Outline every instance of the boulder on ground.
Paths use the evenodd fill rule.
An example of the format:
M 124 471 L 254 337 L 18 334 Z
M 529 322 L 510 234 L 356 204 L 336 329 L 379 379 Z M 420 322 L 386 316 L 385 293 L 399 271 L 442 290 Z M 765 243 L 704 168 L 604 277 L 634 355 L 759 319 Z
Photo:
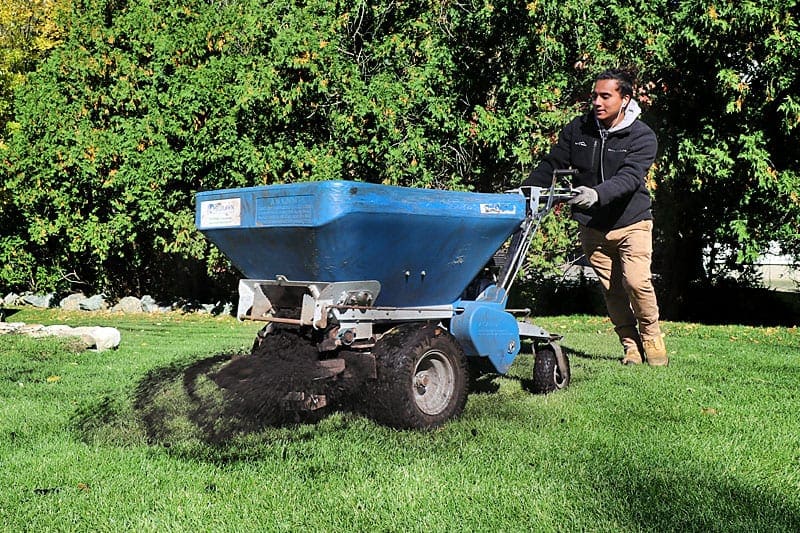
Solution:
M 95 311 L 104 310 L 108 308 L 107 303 L 103 294 L 97 294 L 82 301 L 79 305 L 80 309 L 88 311 Z
M 80 304 L 88 298 L 82 293 L 75 293 L 67 296 L 60 301 L 59 306 L 61 309 L 69 311 L 76 311 L 81 310 Z
M 121 299 L 118 303 L 111 308 L 112 311 L 117 311 L 125 313 L 139 313 L 143 312 L 143 306 L 142 301 L 135 297 L 131 296 L 126 296 Z
M 161 306 L 152 296 L 148 295 L 144 295 L 141 299 L 142 308 L 145 313 L 155 313 L 168 312 L 172 309 L 168 306 Z
M 0 334 L 17 333 L 25 324 L 22 322 L 0 322 Z
M 50 336 L 61 337 L 79 337 L 86 348 L 95 348 L 98 352 L 110 349 L 115 349 L 120 345 L 121 335 L 117 328 L 97 326 L 78 327 L 74 328 L 66 325 L 56 325 L 46 326 L 39 324 L 28 324 L 21 322 L 6 323 L 2 322 L 0 326 L 0 334 L 23 334 L 38 338 Z
M 119 345 L 121 338 L 120 332 L 116 328 L 108 327 L 95 326 L 93 327 L 79 327 L 73 328 L 74 334 L 80 337 L 90 348 L 93 347 L 100 351 L 111 349 L 116 349 Z
M 42 308 L 49 308 L 54 295 L 53 293 L 42 294 L 30 294 L 22 297 L 22 301 L 27 304 L 35 307 Z

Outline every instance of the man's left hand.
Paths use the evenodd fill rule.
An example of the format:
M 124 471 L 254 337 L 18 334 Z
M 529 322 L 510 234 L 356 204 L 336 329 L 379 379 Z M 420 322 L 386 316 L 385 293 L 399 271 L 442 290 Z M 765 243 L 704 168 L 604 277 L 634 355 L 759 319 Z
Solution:
M 584 186 L 580 186 L 573 189 L 577 194 L 570 199 L 567 203 L 580 208 L 587 209 L 594 205 L 598 200 L 598 194 L 594 189 Z

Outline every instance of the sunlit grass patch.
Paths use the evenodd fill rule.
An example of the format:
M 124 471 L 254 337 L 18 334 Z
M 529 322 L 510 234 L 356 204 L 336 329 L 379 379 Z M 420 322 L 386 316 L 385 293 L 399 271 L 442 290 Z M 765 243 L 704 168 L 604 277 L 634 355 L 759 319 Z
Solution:
M 120 320 L 123 337 L 119 350 L 104 353 L 78 351 L 62 343 L 21 337 L 0 343 L 0 521 L 11 530 L 230 530 L 256 528 L 271 530 L 452 530 L 723 531 L 792 531 L 800 529 L 800 445 L 797 413 L 800 409 L 800 332 L 795 328 L 759 328 L 666 323 L 669 368 L 624 367 L 618 363 L 619 348 L 609 324 L 602 317 L 556 317 L 537 320 L 550 330 L 564 335 L 563 347 L 570 355 L 573 383 L 565 390 L 545 396 L 531 394 L 523 386 L 533 367 L 530 353 L 520 356 L 507 376 L 486 378 L 481 390 L 471 396 L 461 417 L 434 431 L 399 431 L 383 427 L 354 412 L 335 412 L 314 424 L 268 426 L 243 417 L 213 378 L 232 355 L 247 351 L 258 327 L 230 319 L 144 316 Z M 35 312 L 39 322 L 48 314 Z

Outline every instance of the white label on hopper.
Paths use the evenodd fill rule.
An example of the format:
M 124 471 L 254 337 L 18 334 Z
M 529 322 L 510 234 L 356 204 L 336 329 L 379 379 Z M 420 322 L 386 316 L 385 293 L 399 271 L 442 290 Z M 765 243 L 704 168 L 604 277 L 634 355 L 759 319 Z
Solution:
M 490 203 L 484 204 L 483 202 L 480 206 L 480 210 L 481 214 L 506 215 L 512 215 L 516 214 L 516 208 L 515 204 L 495 203 Z
M 201 203 L 200 227 L 207 228 L 233 226 L 241 226 L 241 199 L 237 197 L 228 199 L 205 201 Z

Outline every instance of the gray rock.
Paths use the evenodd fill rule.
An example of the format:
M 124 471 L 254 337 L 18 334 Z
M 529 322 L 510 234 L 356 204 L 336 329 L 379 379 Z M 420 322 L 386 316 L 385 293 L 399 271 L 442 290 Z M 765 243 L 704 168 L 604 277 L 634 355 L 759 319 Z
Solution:
M 33 294 L 27 295 L 22 297 L 22 301 L 27 304 L 35 307 L 42 308 L 49 308 L 54 295 L 53 293 L 48 293 L 43 295 L 37 294 Z
M 59 306 L 62 309 L 70 311 L 76 311 L 81 310 L 80 304 L 88 298 L 82 293 L 76 293 L 67 296 L 60 301 Z
M 17 330 L 17 333 L 40 337 L 44 335 L 44 330 L 45 326 L 41 324 L 25 324 Z
M 71 336 L 75 337 L 79 337 L 81 341 L 86 348 L 91 348 L 96 346 L 96 341 L 92 333 L 93 327 L 86 326 L 88 327 L 77 327 L 72 329 Z
M 96 349 L 99 351 L 118 348 L 121 341 L 121 334 L 116 328 L 108 327 L 97 327 L 93 335 L 96 341 Z
M 151 295 L 144 295 L 140 301 L 142 305 L 144 312 L 151 312 L 157 308 L 158 306 L 157 302 L 153 299 Z
M 73 334 L 73 329 L 75 329 L 70 326 L 64 325 L 52 325 L 48 326 L 45 326 L 41 332 L 45 335 L 54 336 L 69 336 Z
M 142 308 L 145 313 L 151 313 L 168 312 L 172 309 L 167 306 L 162 306 L 157 303 L 150 295 L 144 295 L 141 299 Z
M 49 336 L 61 338 L 80 338 L 84 348 L 89 348 L 95 345 L 96 342 L 94 338 L 88 336 L 84 337 L 76 333 L 73 327 L 65 325 L 52 325 L 48 326 L 45 326 L 42 330 L 32 335 L 35 337 L 40 337 Z
M 2 305 L 9 306 L 16 305 L 20 297 L 18 294 L 12 292 L 8 294 L 3 298 Z
M 135 297 L 131 296 L 126 296 L 121 299 L 118 303 L 111 308 L 112 311 L 120 311 L 124 313 L 139 313 L 143 312 L 143 305 L 142 301 Z
M 87 311 L 95 311 L 104 310 L 108 308 L 107 303 L 103 294 L 97 294 L 82 301 L 79 305 L 80 309 Z
M 173 302 L 171 306 L 172 309 L 182 311 L 180 312 L 189 313 L 194 312 L 202 309 L 199 303 L 195 301 L 191 301 L 184 299 L 180 299 Z
M 232 313 L 233 305 L 229 302 L 223 302 L 219 301 L 214 304 L 201 304 L 199 309 L 196 310 L 201 313 L 207 313 L 213 315 L 219 315 L 230 314 Z
M 27 335 L 37 338 L 50 336 L 61 337 L 78 337 L 86 348 L 94 348 L 98 351 L 115 349 L 120 345 L 121 335 L 118 329 L 112 327 L 92 326 L 72 328 L 66 325 L 56 325 L 46 326 L 39 324 L 28 324 L 20 322 L 0 323 L 0 335 L 10 333 Z
M 20 322 L 2 322 L 0 325 L 0 334 L 17 333 L 26 323 Z
M 77 327 L 72 330 L 90 347 L 94 346 L 99 351 L 118 348 L 121 338 L 120 332 L 115 328 L 109 327 L 94 326 L 96 327 Z

